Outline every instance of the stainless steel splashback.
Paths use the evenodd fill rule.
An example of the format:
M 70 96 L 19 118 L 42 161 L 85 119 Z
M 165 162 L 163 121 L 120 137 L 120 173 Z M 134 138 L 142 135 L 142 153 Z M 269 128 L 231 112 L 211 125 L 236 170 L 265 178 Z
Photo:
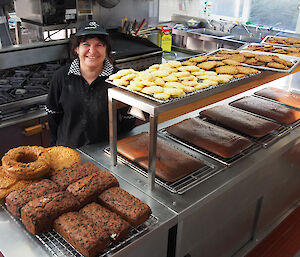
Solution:
M 65 59 L 69 58 L 69 50 L 68 48 L 69 40 L 58 40 L 60 41 L 43 42 L 39 42 L 28 45 L 21 45 L 9 47 L 0 50 L 0 70 L 26 65 L 30 65 L 40 63 Z
M 15 0 L 15 8 L 17 16 L 21 18 L 22 20 L 27 22 L 32 23 L 39 25 L 47 25 L 64 24 L 71 21 L 76 21 L 76 0 L 65 0 L 61 1 L 53 0 Z M 73 15 L 69 15 L 72 13 Z

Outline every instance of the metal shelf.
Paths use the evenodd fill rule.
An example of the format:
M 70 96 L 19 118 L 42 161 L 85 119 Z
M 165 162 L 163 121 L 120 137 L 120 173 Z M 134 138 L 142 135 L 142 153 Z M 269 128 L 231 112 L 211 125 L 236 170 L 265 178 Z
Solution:
M 155 181 L 156 157 L 157 131 L 159 115 L 191 104 L 191 103 L 200 101 L 206 98 L 223 92 L 251 81 L 260 77 L 260 73 L 259 75 L 249 77 L 245 79 L 235 81 L 224 86 L 216 87 L 211 90 L 200 92 L 196 94 L 192 94 L 174 101 L 164 103 L 160 103 L 149 99 L 129 91 L 117 87 L 108 89 L 109 111 L 109 128 L 111 156 L 111 162 L 115 167 L 117 164 L 117 110 L 121 103 L 134 107 L 148 114 L 150 123 L 149 128 L 149 160 L 148 179 L 151 190 L 153 190 Z M 187 112 L 186 109 L 181 112 L 176 112 L 177 117 Z M 223 99 L 216 98 L 215 102 Z M 188 112 L 193 110 L 191 108 Z

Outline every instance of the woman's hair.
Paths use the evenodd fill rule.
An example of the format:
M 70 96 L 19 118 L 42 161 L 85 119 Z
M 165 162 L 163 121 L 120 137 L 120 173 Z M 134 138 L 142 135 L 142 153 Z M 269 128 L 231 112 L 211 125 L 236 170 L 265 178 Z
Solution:
M 96 38 L 102 42 L 106 47 L 106 58 L 113 64 L 114 61 L 112 56 L 111 53 L 112 50 L 111 41 L 109 37 L 105 35 L 92 35 L 76 36 L 72 35 L 70 39 L 70 47 L 71 55 L 75 58 L 79 57 L 78 56 L 76 49 L 80 44 L 80 43 L 85 41 L 89 39 Z

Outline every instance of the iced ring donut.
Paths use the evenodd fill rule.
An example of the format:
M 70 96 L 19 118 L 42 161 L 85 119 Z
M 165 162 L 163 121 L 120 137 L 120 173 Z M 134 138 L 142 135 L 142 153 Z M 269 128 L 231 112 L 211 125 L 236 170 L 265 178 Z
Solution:
M 10 150 L 6 153 L 2 159 L 2 163 L 4 170 L 9 177 L 15 178 L 19 180 L 22 179 L 27 180 L 32 179 L 36 179 L 45 176 L 49 172 L 50 166 L 50 156 L 46 149 L 42 147 L 34 146 L 22 146 L 20 147 L 14 148 Z

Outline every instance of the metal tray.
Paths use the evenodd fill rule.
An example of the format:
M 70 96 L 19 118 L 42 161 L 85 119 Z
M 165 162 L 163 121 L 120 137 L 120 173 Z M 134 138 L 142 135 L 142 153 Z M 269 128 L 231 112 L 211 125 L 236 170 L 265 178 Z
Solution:
M 245 76 L 241 78 L 235 78 L 231 79 L 228 83 L 221 83 L 217 85 L 210 86 L 206 88 L 200 89 L 196 89 L 195 91 L 191 92 L 187 92 L 185 96 L 181 97 L 176 97 L 168 99 L 159 99 L 155 98 L 152 96 L 138 91 L 134 91 L 129 89 L 125 86 L 116 85 L 112 83 L 113 82 L 107 79 L 105 81 L 110 84 L 117 87 L 121 88 L 133 93 L 144 97 L 159 103 L 163 103 L 161 104 L 167 103 L 174 102 L 184 98 L 188 98 L 188 97 L 196 94 L 200 94 L 207 91 L 213 90 L 216 88 L 224 86 L 228 87 L 231 84 L 237 81 L 239 81 L 255 76 L 259 75 L 262 72 L 259 72 L 255 74 L 251 74 L 247 76 Z M 203 80 L 199 80 L 200 83 Z
M 222 164 L 223 165 L 230 166 L 242 159 L 248 156 L 262 147 L 258 143 L 254 143 L 246 149 L 231 158 L 224 158 L 220 156 L 206 150 L 190 143 L 169 133 L 164 129 L 163 129 L 159 131 L 164 134 L 164 136 L 192 150 L 212 159 Z
M 254 92 L 253 96 L 261 98 L 265 100 L 267 100 L 283 105 L 290 108 L 294 109 L 298 111 L 300 111 L 300 106 L 299 108 L 282 102 L 280 102 L 277 100 L 263 96 L 256 94 L 256 92 Z M 298 92 L 294 92 L 292 91 L 290 92 L 296 93 Z
M 172 147 L 177 149 L 203 162 L 203 167 L 185 176 L 184 177 L 173 182 L 168 182 L 156 176 L 155 179 L 155 183 L 161 186 L 166 189 L 170 192 L 176 194 L 181 195 L 199 184 L 203 182 L 222 171 L 222 168 L 212 164 L 200 157 L 196 157 L 195 154 L 187 151 L 181 147 L 182 143 L 177 146 L 172 142 L 167 141 L 168 139 L 164 134 L 163 130 L 159 130 L 159 135 L 162 139 Z M 126 165 L 135 171 L 148 178 L 148 172 L 147 170 L 125 156 L 117 152 L 117 160 Z M 103 150 L 109 156 L 111 155 L 109 146 Z
M 300 58 L 294 58 L 293 56 L 289 56 L 283 55 L 285 56 L 279 57 L 281 58 L 288 61 L 292 62 L 294 65 L 290 68 L 288 70 L 284 70 L 272 68 L 268 67 L 251 65 L 243 63 L 241 63 L 241 65 L 254 68 L 257 69 L 268 70 L 278 72 L 290 73 L 291 72 L 296 68 L 300 61 Z M 247 51 L 242 51 L 252 53 L 258 55 L 274 55 L 276 54 L 265 52 Z M 218 53 L 222 50 L 231 50 L 233 49 L 228 49 L 220 48 L 216 50 L 209 53 L 207 54 L 210 55 L 214 55 Z
M 36 235 L 36 237 L 50 253 L 54 256 L 59 257 L 63 256 L 70 257 L 85 257 L 80 253 L 71 245 L 59 234 L 54 230 L 48 232 L 41 235 Z M 131 242 L 147 232 L 148 229 L 156 224 L 158 220 L 155 216 L 151 215 L 148 220 L 136 228 L 133 227 L 128 235 L 117 243 L 111 243 L 108 248 L 98 255 L 96 257 L 106 257 L 111 256 L 119 250 L 126 246 Z
M 210 120 L 205 117 L 202 117 L 200 112 L 199 116 L 201 119 L 205 121 L 213 124 L 223 128 L 234 132 L 243 136 L 260 145 L 265 148 L 267 148 L 278 140 L 282 137 L 286 135 L 290 132 L 290 128 L 287 127 L 282 125 L 277 129 L 272 131 L 268 134 L 262 137 L 258 138 L 253 137 L 249 135 L 243 133 L 239 131 L 214 121 Z M 259 116 L 253 113 L 251 113 L 252 115 L 267 120 L 265 117 Z M 250 113 L 242 109 L 238 109 L 241 111 L 248 113 Z M 237 107 L 232 107 L 235 108 Z
M 295 123 L 287 124 L 281 123 L 275 120 L 273 120 L 269 118 L 252 112 L 232 106 L 231 104 L 235 102 L 245 98 L 249 96 L 244 96 L 229 103 L 229 105 L 235 108 L 237 108 L 242 111 L 249 113 L 258 117 L 263 118 L 266 120 L 267 120 L 280 124 L 285 127 L 292 129 L 293 129 L 299 126 L 300 124 L 300 119 L 294 122 Z M 259 96 L 253 94 L 252 96 L 254 97 L 263 99 L 270 102 L 276 103 L 280 105 L 282 105 L 291 109 L 295 109 L 287 105 L 279 103 L 279 102 L 274 101 L 274 100 Z
M 270 53 L 269 54 L 275 55 L 281 58 L 287 57 L 285 56 L 291 57 L 297 60 L 300 60 L 300 57 L 295 56 L 291 55 L 289 55 L 277 53 L 265 51 L 253 50 L 247 50 L 247 47 L 253 45 L 269 45 L 271 44 L 263 43 L 252 43 L 248 44 L 245 44 L 236 50 L 250 51 L 254 53 L 266 54 Z M 284 46 L 277 46 L 283 49 L 287 49 L 291 47 L 293 46 L 288 46 L 282 47 Z
M 299 46 L 289 45 L 282 44 L 278 43 L 272 43 L 266 42 L 269 38 L 273 38 L 275 37 L 282 38 L 286 38 L 288 37 L 284 37 L 276 36 L 268 35 L 260 42 L 263 43 L 272 45 L 281 46 L 291 47 L 291 46 L 299 48 Z
M 34 239 L 36 238 L 42 245 L 48 251 L 54 256 L 59 257 L 65 256 L 66 257 L 85 257 L 81 254 L 58 233 L 54 229 L 46 233 L 38 235 L 34 235 L 28 232 L 21 221 L 12 215 L 4 206 L 0 206 L 8 215 L 11 219 L 19 225 L 23 227 L 24 233 L 26 233 L 30 238 Z M 111 256 L 118 251 L 124 247 L 140 237 L 140 236 L 145 234 L 151 227 L 155 226 L 158 222 L 158 218 L 151 214 L 148 220 L 143 223 L 136 228 L 132 227 L 128 235 L 116 243 L 110 243 L 109 247 L 102 252 L 96 257 L 106 257 Z

